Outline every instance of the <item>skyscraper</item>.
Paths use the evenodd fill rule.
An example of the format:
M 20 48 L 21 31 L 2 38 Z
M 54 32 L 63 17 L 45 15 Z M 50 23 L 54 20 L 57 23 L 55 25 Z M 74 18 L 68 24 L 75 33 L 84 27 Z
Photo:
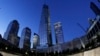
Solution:
M 17 20 L 12 20 L 14 21 L 11 21 L 9 25 L 8 26 L 8 27 L 5 33 L 4 34 L 4 39 L 8 40 L 10 43 L 17 46 L 18 44 L 18 36 L 17 36 L 19 28 L 19 22 L 18 24 Z
M 39 31 L 40 41 L 40 45 L 43 46 L 52 46 L 52 37 L 51 32 L 50 19 L 50 15 L 48 6 L 45 4 L 44 3 L 42 10 L 41 18 L 39 27 Z
M 54 24 L 55 34 L 56 39 L 56 43 L 59 44 L 64 43 L 64 39 L 62 27 L 61 22 L 58 22 Z
M 21 37 L 17 36 L 16 44 L 18 48 L 19 46 L 19 44 L 20 38 Z
M 30 29 L 27 27 L 23 29 L 20 40 L 19 48 L 20 48 L 28 49 L 29 51 L 30 47 L 31 42 L 30 44 L 31 33 L 31 29 Z
M 37 47 L 38 45 L 39 47 L 40 40 L 39 42 L 40 38 L 39 40 L 39 35 L 35 33 L 34 32 L 33 43 L 33 48 L 36 49 Z

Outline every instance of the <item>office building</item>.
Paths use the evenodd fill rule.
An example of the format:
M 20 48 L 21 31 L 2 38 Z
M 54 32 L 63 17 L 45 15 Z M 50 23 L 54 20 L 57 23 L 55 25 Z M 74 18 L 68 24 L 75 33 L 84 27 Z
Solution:
M 43 47 L 47 47 L 52 46 L 52 36 L 51 31 L 50 20 L 50 16 L 49 9 L 48 5 L 44 4 L 42 10 L 42 12 L 40 22 L 39 29 L 39 33 L 38 33 L 40 37 L 40 46 Z
M 99 32 L 100 28 L 100 16 L 98 15 L 95 19 L 93 23 L 91 23 L 93 24 L 89 26 L 91 27 L 89 27 L 87 32 L 86 35 L 87 33 L 87 38 L 90 39 L 98 32 Z
M 30 47 L 31 43 L 30 44 L 31 33 L 31 29 L 27 27 L 23 29 L 22 32 L 20 40 L 19 47 L 20 48 L 28 49 L 29 51 Z
M 36 49 L 37 47 L 38 45 L 39 47 L 40 40 L 39 42 L 40 38 L 39 40 L 39 35 L 35 33 L 34 32 L 33 43 L 33 48 Z
M 11 24 L 9 24 L 7 29 L 5 33 L 4 32 L 4 37 L 3 37 L 6 41 L 7 39 L 9 43 L 10 42 L 12 44 L 17 46 L 18 42 L 17 43 L 18 39 L 17 36 L 19 28 L 19 22 L 18 24 L 17 20 L 14 20 L 9 23 Z
M 17 36 L 16 44 L 19 48 L 20 39 L 20 38 L 21 37 Z
M 100 15 L 98 15 L 95 19 L 92 25 L 89 26 L 91 27 L 89 27 L 87 32 L 86 35 L 88 39 L 90 45 L 91 44 L 90 46 L 94 46 L 92 47 L 99 45 L 100 43 L 99 44 L 100 40 L 99 42 L 100 37 L 99 39 L 98 35 L 100 35 Z
M 54 24 L 55 34 L 56 39 L 56 43 L 59 44 L 64 43 L 64 39 L 62 27 L 61 22 L 58 22 Z
M 0 33 L 0 45 L 2 41 L 2 35 Z

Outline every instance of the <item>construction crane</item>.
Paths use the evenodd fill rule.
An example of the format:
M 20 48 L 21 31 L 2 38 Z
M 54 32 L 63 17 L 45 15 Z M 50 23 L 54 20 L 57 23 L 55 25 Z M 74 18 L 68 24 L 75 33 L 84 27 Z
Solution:
M 86 34 L 86 30 L 78 23 L 77 24 Z

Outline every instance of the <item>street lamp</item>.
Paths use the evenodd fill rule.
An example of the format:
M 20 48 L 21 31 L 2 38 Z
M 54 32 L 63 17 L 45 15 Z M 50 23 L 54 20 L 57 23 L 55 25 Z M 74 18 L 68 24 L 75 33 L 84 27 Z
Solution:
M 5 47 L 6 51 L 8 48 L 9 47 Z
M 27 54 L 27 52 L 24 53 Z
M 29 53 L 25 52 L 25 56 L 26 55 Z
M 35 51 L 32 50 L 31 52 L 33 53 Z

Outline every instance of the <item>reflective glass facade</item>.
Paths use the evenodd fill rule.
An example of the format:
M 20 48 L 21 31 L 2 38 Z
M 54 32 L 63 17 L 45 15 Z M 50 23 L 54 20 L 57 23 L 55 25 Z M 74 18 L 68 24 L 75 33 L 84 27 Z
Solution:
M 39 45 L 40 41 L 39 43 L 40 38 L 39 40 L 39 35 L 35 33 L 34 32 L 33 43 L 33 48 L 37 48 L 37 46 L 39 46 Z
M 40 45 L 43 46 L 52 46 L 52 39 L 51 32 L 50 19 L 49 9 L 47 5 L 44 4 L 42 10 L 41 18 L 39 28 L 39 33 L 38 33 L 40 37 Z
M 18 45 L 18 40 L 19 40 L 17 36 L 19 28 L 19 22 L 18 24 L 17 20 L 14 20 L 9 23 L 11 24 L 9 24 L 7 29 L 5 33 L 4 34 L 4 39 L 8 40 L 11 44 Z
M 56 41 L 57 44 L 64 43 L 64 38 L 62 28 L 61 22 L 58 22 L 54 24 L 55 33 Z
M 25 28 L 24 28 L 21 35 L 19 47 L 22 48 L 30 49 L 30 45 L 31 45 L 30 41 L 31 35 L 31 30 L 27 27 Z

